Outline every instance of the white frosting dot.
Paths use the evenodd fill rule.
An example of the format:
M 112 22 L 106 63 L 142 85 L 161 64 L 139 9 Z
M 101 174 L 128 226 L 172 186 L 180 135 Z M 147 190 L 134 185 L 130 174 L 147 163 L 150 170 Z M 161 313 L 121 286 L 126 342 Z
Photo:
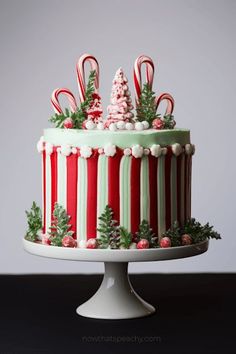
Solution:
M 136 158 L 141 158 L 143 155 L 143 147 L 137 144 L 138 145 L 134 145 L 132 148 L 132 155 Z
M 124 151 L 124 155 L 127 156 L 131 155 L 132 152 L 130 148 L 125 148 Z
M 65 156 L 69 156 L 71 153 L 71 147 L 68 145 L 62 145 L 61 148 L 61 154 Z
M 132 123 L 128 122 L 125 124 L 125 128 L 128 130 L 133 130 L 134 129 L 134 125 Z
M 109 143 L 105 145 L 104 148 L 104 152 L 106 156 L 111 156 L 111 157 L 115 155 L 116 153 L 116 146 L 111 144 L 112 143 Z
M 104 130 L 104 124 L 101 122 L 100 121 L 97 125 L 97 129 L 100 130 Z
M 179 156 L 182 152 L 182 148 L 180 144 L 178 143 L 176 143 L 172 145 L 172 152 L 175 154 L 173 155 Z
M 103 148 L 99 148 L 98 151 L 99 154 L 103 154 L 104 152 Z
M 47 155 L 48 155 L 52 154 L 53 150 L 53 145 L 52 144 L 47 142 L 45 145 L 45 150 Z
M 59 146 L 57 149 L 57 153 L 60 153 L 61 152 L 61 148 Z
M 115 123 L 111 123 L 109 126 L 109 130 L 112 131 L 116 131 L 117 129 L 116 124 Z
M 86 145 L 82 146 L 80 149 L 80 153 L 81 157 L 85 158 L 89 158 L 92 154 L 92 148 Z
M 86 129 L 91 130 L 93 130 L 96 126 L 96 125 L 92 120 L 88 120 L 85 124 Z
M 141 131 L 144 130 L 144 126 L 143 126 L 142 122 L 136 122 L 135 125 L 135 130 Z
M 116 124 L 117 128 L 120 130 L 124 130 L 125 128 L 125 122 L 123 121 L 118 121 Z
M 149 124 L 148 121 L 142 121 L 142 124 L 145 130 L 149 128 Z
M 167 148 L 165 147 L 161 149 L 162 155 L 166 155 L 167 153 Z
M 159 157 L 161 155 L 162 151 L 162 149 L 160 145 L 158 144 L 153 144 L 150 149 L 151 153 L 152 156 Z
M 144 148 L 144 155 L 149 155 L 150 154 L 150 150 L 148 148 Z
M 77 148 L 73 147 L 71 150 L 73 154 L 77 154 Z

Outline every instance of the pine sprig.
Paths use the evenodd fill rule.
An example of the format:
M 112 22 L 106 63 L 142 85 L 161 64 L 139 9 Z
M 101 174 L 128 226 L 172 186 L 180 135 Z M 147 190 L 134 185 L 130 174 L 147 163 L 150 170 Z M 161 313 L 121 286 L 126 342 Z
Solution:
M 173 129 L 175 127 L 176 123 L 174 119 L 174 116 L 171 114 L 167 114 L 169 115 L 164 115 L 163 119 L 162 119 L 164 123 L 163 129 Z
M 107 205 L 106 206 L 104 211 L 99 218 L 99 226 L 97 230 L 100 234 L 98 239 L 99 247 L 102 248 L 107 248 L 109 247 L 114 249 L 118 248 L 119 242 L 119 228 L 117 225 L 117 221 L 113 219 L 113 212 L 112 208 Z
M 96 75 L 96 71 L 94 70 L 90 72 L 87 85 L 86 88 L 85 97 L 85 101 L 81 103 L 80 107 L 77 108 L 76 112 L 72 112 L 67 108 L 65 109 L 65 113 L 60 114 L 56 114 L 49 119 L 49 121 L 55 124 L 56 128 L 63 128 L 63 125 L 66 118 L 71 118 L 73 123 L 73 128 L 76 129 L 81 129 L 83 121 L 86 120 L 87 116 L 87 111 L 93 99 L 93 94 L 95 90 L 94 85 Z
M 142 220 L 141 224 L 139 226 L 139 231 L 136 233 L 137 241 L 139 241 L 142 239 L 146 239 L 149 243 L 150 247 L 156 247 L 158 246 L 157 242 L 157 238 L 154 233 L 147 220 Z
M 42 215 L 40 207 L 38 206 L 37 205 L 35 201 L 33 201 L 32 206 L 30 211 L 25 211 L 27 218 L 28 227 L 25 238 L 30 241 L 34 241 L 33 242 L 37 240 L 37 235 L 38 231 L 42 228 Z
M 143 84 L 143 88 L 139 99 L 139 103 L 136 109 L 136 113 L 138 121 L 148 121 L 149 125 L 151 126 L 154 119 L 158 117 L 156 113 L 155 94 L 152 90 L 151 86 L 147 83 Z
M 174 246 L 180 246 L 181 244 L 181 236 L 185 234 L 187 234 L 192 237 L 191 238 L 193 244 L 195 244 L 211 238 L 216 239 L 221 239 L 221 237 L 219 233 L 214 230 L 213 231 L 213 226 L 210 226 L 209 223 L 202 225 L 196 219 L 192 218 L 188 220 L 187 220 L 184 225 L 183 227 L 179 227 L 177 222 L 174 223 L 170 229 L 165 232 L 162 236 L 166 236 L 170 238 L 171 240 L 171 245 Z
M 120 225 L 119 232 L 120 237 L 119 240 L 119 246 L 122 248 L 128 249 L 130 246 L 132 242 L 132 234 L 125 228 L 121 226 Z
M 62 206 L 57 203 L 55 203 L 53 214 L 53 220 L 50 233 L 50 240 L 52 245 L 57 246 L 62 246 L 62 240 L 64 236 L 72 236 L 74 232 L 73 231 L 69 231 L 72 225 L 68 224 L 71 217 L 67 215 L 66 211 Z

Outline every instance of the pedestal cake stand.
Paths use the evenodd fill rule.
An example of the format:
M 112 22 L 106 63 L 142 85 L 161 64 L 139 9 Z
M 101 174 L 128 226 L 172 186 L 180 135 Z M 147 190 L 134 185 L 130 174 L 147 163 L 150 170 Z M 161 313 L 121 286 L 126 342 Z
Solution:
M 104 262 L 105 270 L 103 280 L 98 290 L 88 301 L 81 305 L 76 310 L 77 314 L 86 317 L 102 319 L 125 319 L 142 317 L 150 315 L 156 311 L 154 307 L 143 300 L 134 290 L 130 282 L 128 272 L 128 262 L 139 262 L 156 261 L 176 259 L 194 256 L 206 252 L 208 248 L 208 240 L 204 241 L 200 243 L 187 246 L 141 250 L 135 249 L 122 250 L 90 249 L 68 248 L 44 245 L 28 241 L 23 239 L 24 249 L 28 252 L 35 255 L 52 258 L 77 261 Z

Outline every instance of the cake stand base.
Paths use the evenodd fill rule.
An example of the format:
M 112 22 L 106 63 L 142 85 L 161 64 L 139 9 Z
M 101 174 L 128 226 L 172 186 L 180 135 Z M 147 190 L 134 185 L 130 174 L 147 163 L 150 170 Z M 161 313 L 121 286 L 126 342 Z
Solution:
M 134 290 L 130 282 L 127 270 L 128 268 L 128 262 L 105 262 L 105 268 L 104 277 L 100 287 L 94 295 L 86 302 L 78 307 L 76 311 L 79 315 L 86 317 L 104 319 L 127 319 L 147 316 L 155 312 L 155 308 L 143 300 Z

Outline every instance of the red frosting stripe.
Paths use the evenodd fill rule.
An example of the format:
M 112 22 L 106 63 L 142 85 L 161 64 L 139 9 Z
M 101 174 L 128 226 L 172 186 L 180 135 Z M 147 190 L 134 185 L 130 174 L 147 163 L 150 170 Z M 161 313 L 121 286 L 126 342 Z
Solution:
M 116 154 L 112 157 L 108 157 L 108 205 L 112 208 L 114 213 L 113 216 L 114 220 L 118 221 L 119 224 L 120 218 L 120 212 L 119 207 L 120 209 L 119 184 L 119 178 L 120 162 L 122 155 L 123 157 L 123 152 L 121 149 L 117 148 L 116 150 Z
M 43 223 L 42 232 L 45 233 L 46 227 L 46 152 L 44 149 L 42 153 L 42 158 L 43 162 L 42 164 L 43 172 L 42 170 L 43 180 Z
M 87 181 L 88 185 L 87 194 L 87 239 L 96 237 L 97 215 L 97 172 L 98 158 L 99 154 L 97 149 L 93 149 L 93 155 L 89 158 L 87 160 Z
M 138 231 L 140 223 L 140 178 L 141 162 L 141 158 L 138 158 L 132 157 L 131 164 L 131 175 L 130 179 L 131 189 L 130 188 L 131 197 L 130 195 L 131 201 L 131 232 L 134 233 Z
M 53 222 L 53 213 L 55 205 L 55 204 L 57 201 L 57 154 L 56 147 L 54 147 L 53 150 L 52 154 L 50 155 L 51 169 L 51 219 Z
M 154 232 L 156 236 L 158 233 L 158 202 L 157 204 L 158 197 L 157 193 L 158 189 L 157 174 L 158 162 L 158 158 L 157 158 L 153 156 L 149 155 L 148 160 L 149 158 L 149 180 L 150 200 L 150 225 Z
M 181 171 L 181 165 L 182 159 L 184 155 L 182 154 L 177 157 L 177 219 L 180 224 L 181 224 L 181 209 L 184 208 L 184 205 L 181 205 Z M 181 226 L 183 226 L 182 224 Z
M 76 154 L 72 154 L 69 156 L 67 156 L 67 213 L 70 217 L 70 219 L 69 223 L 71 224 L 71 228 L 70 230 L 74 231 L 73 237 L 76 239 L 76 226 L 77 204 L 77 190 L 78 168 L 78 155 Z
M 171 167 L 172 151 L 171 147 L 168 147 L 167 149 L 167 153 L 165 157 L 165 203 L 166 211 L 165 209 L 166 223 L 166 230 L 168 230 L 171 226 Z

